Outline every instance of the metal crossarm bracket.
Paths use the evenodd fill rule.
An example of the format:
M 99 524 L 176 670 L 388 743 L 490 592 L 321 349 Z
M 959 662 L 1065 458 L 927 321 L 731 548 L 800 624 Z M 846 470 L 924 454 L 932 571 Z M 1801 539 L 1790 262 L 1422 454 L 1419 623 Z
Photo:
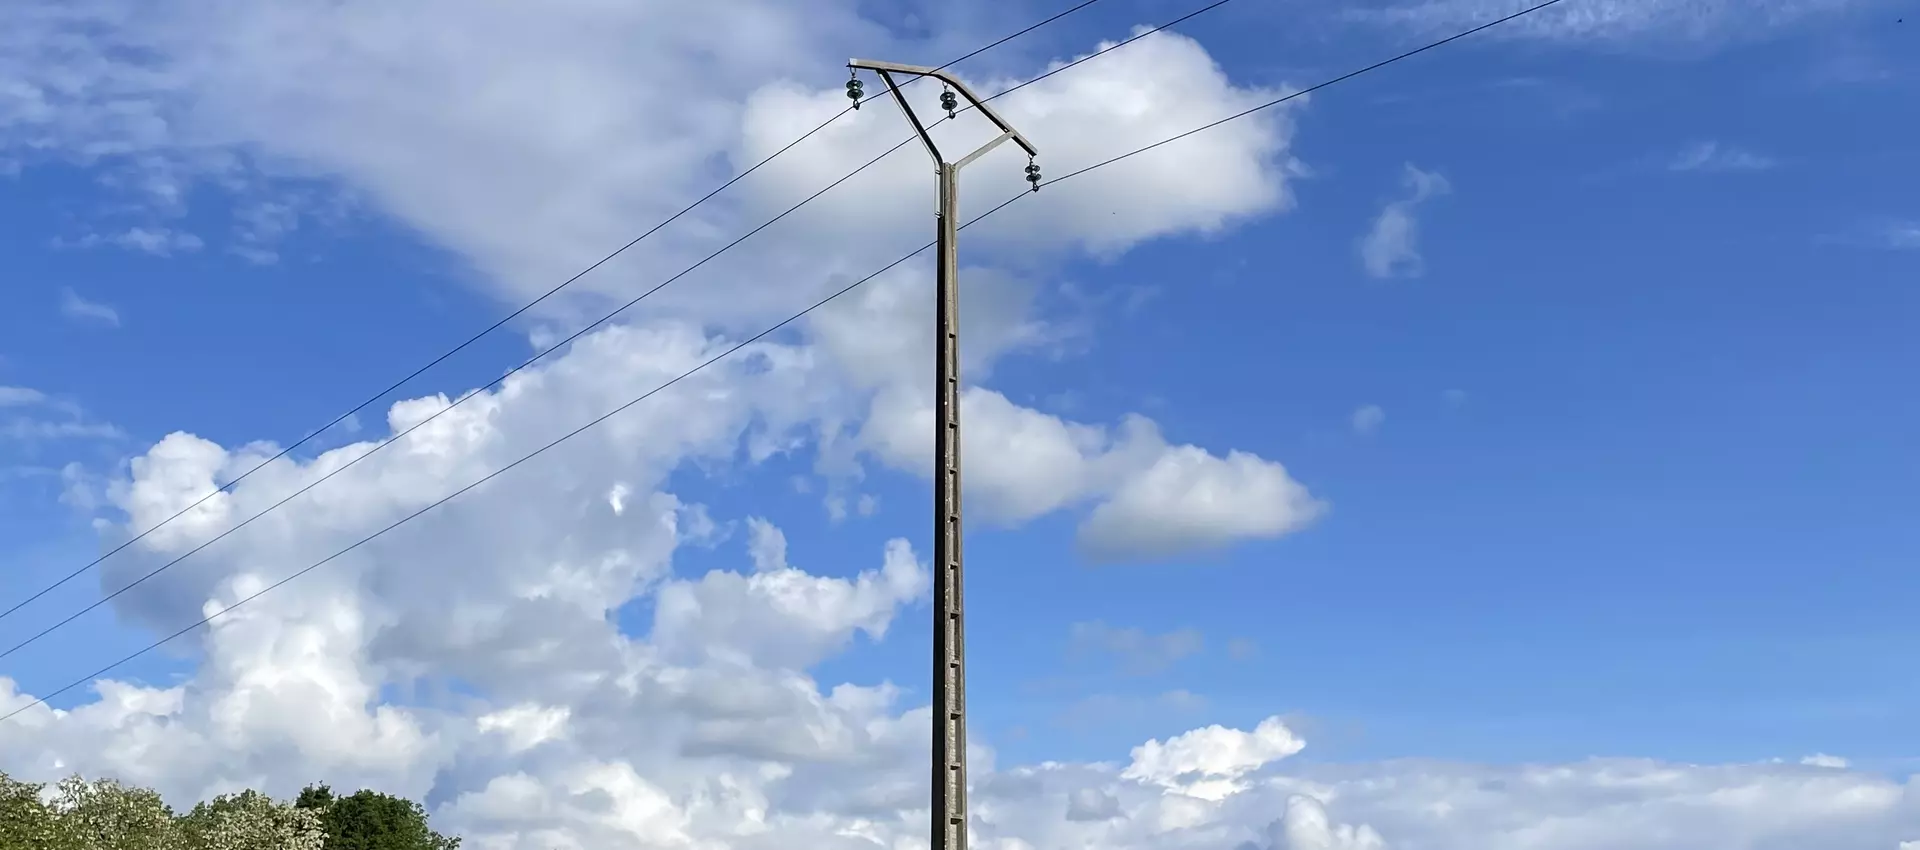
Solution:
M 909 118 L 938 162 L 945 161 L 937 152 L 921 123 L 908 108 L 891 75 L 896 74 L 919 77 L 931 77 L 949 85 L 1002 131 L 1002 135 L 966 157 L 959 164 L 969 162 L 1007 140 L 1011 140 L 1025 151 L 1029 157 L 1038 157 L 1038 150 L 1034 145 L 1000 116 L 995 110 L 963 83 L 941 69 L 854 58 L 848 61 L 847 66 L 852 69 L 866 69 L 880 74 Z

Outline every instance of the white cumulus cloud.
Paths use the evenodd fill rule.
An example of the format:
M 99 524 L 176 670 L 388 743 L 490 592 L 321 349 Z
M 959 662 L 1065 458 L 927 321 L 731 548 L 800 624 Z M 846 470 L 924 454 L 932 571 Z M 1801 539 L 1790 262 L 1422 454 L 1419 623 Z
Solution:
M 156 786 L 177 806 L 246 785 L 285 796 L 316 780 L 428 799 L 437 823 L 479 849 L 908 850 L 926 835 L 930 714 L 919 679 L 845 681 L 821 671 L 856 642 L 894 640 L 926 597 L 926 566 L 897 538 L 827 557 L 758 515 L 720 516 L 675 485 L 687 473 L 753 474 L 775 455 L 813 453 L 830 494 L 856 506 L 862 476 L 926 472 L 931 423 L 925 381 L 929 266 L 922 260 L 475 489 L 182 637 L 188 673 L 156 684 L 113 673 L 62 706 L 22 710 L 0 734 L 0 766 L 29 780 L 81 771 Z M 167 217 L 207 184 L 262 202 L 285 176 L 318 183 L 452 253 L 504 301 L 541 291 L 822 117 L 848 55 L 955 55 L 992 33 L 897 37 L 850 0 L 668 4 L 189 0 L 168 4 L 84 0 L 0 5 L 0 156 L 82 164 Z M 977 846 L 999 850 L 1216 850 L 1243 845 L 1468 848 L 1787 846 L 1880 850 L 1920 831 L 1906 784 L 1854 770 L 1601 761 L 1533 767 L 1427 764 L 1298 765 L 1296 731 L 1270 718 L 1250 728 L 1164 729 L 1119 761 L 1003 765 L 983 731 L 972 743 Z M 468 397 L 419 394 L 370 417 L 348 446 L 276 460 L 104 565 L 102 582 L 117 587 L 362 456 L 341 474 L 115 601 L 122 625 L 166 635 L 343 549 L 721 352 L 742 337 L 928 238 L 932 185 L 912 148 L 859 181 L 545 363 Z M 1162 558 L 1293 533 L 1326 509 L 1281 463 L 1241 449 L 1191 445 L 1138 415 L 1083 423 L 1022 406 L 991 386 L 995 370 L 1063 332 L 1033 305 L 1065 256 L 1113 254 L 1166 235 L 1213 232 L 1290 205 L 1292 116 L 1279 110 L 1044 191 L 967 234 L 967 486 L 983 532 L 1067 512 L 1091 555 Z M 1006 99 L 1005 112 L 1037 139 L 1053 175 L 1260 102 L 1278 91 L 1234 82 L 1191 37 L 1147 38 Z M 539 338 L 673 273 L 907 132 L 881 101 L 606 268 L 539 313 Z M 173 433 L 145 448 L 107 487 L 101 517 L 113 541 L 168 517 L 278 451 L 273 444 Z M 976 163 L 962 192 L 969 210 L 1018 188 L 1019 158 Z M 247 226 L 264 241 L 294 220 L 279 209 Z M 0 712 L 30 704 L 19 683 L 0 678 Z M 432 422 L 373 456 L 378 440 L 439 413 Z M 984 90 L 1047 65 L 982 74 Z M 695 572 L 682 556 L 691 546 L 719 563 Z M 10 412 L 44 403 L 17 391 Z
M 1270 827 L 1272 839 L 1271 850 L 1385 850 L 1386 844 L 1380 835 L 1368 825 L 1356 826 L 1331 822 L 1323 802 L 1309 796 L 1297 795 L 1287 800 L 1285 816 Z
M 1121 773 L 1122 777 L 1160 786 L 1205 799 L 1222 799 L 1243 789 L 1240 778 L 1270 763 L 1299 753 L 1306 745 L 1278 717 L 1272 717 L 1262 722 L 1250 732 L 1215 725 L 1190 731 L 1163 741 L 1151 740 L 1133 749 L 1131 764 Z

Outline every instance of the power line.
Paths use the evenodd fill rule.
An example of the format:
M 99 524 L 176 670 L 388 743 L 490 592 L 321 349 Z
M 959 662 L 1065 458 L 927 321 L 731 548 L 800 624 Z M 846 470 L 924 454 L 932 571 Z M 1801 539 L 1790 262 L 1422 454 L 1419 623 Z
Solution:
M 583 336 L 654 294 L 847 181 L 913 141 L 916 137 L 910 136 L 864 164 L 683 270 L 565 338 L 549 346 L 481 387 L 469 392 L 407 428 L 385 439 L 366 452 L 357 456 L 260 511 L 189 550 L 158 566 L 134 580 L 1 652 L 1 660 L 51 634 L 199 552 L 347 470 L 373 454 L 397 442 L 484 391 L 499 384 L 515 374 Z M 1232 0 L 1217 0 L 1211 4 L 1160 26 L 1147 30 L 989 97 L 984 101 L 991 101 L 1160 31 L 1223 5 Z M 83 569 L 61 580 L 55 587 L 87 568 Z M 174 516 L 180 516 L 195 506 L 190 506 Z M 209 493 L 200 503 L 214 495 Z M 287 454 L 284 449 L 276 458 Z
M 271 505 L 190 550 L 151 570 L 147 573 L 5 650 L 0 652 L 0 659 L 6 658 L 147 581 L 182 561 L 338 475 L 366 458 L 405 437 L 482 392 L 497 385 L 513 375 L 581 337 L 657 292 L 815 200 L 913 141 L 917 137 L 911 136 L 832 183 L 683 270 L 565 338 L 551 345 L 488 383 L 462 396 L 418 422 L 382 441 L 366 452 L 357 456 Z M 991 101 L 1143 38 L 1190 19 L 1202 13 L 1223 5 L 1232 0 L 1217 0 L 1211 4 L 1160 26 L 1147 30 L 989 97 L 983 100 Z M 215 494 L 211 493 L 174 516 L 182 515 Z M 88 568 L 84 567 L 48 588 L 56 587 Z M 123 548 L 134 541 L 130 540 L 118 548 Z M 286 455 L 286 449 L 274 458 Z
M 151 526 L 0 613 L 0 620 L 11 615 L 163 527 L 179 519 L 196 508 L 351 417 L 545 301 L 750 175 L 839 120 L 858 107 L 850 105 L 685 207 L 533 300 L 518 308 L 419 368 L 229 481 L 163 520 Z M 1093 5 L 1101 0 L 1083 0 L 1078 4 L 939 66 L 945 69 L 1026 35 Z
M 934 246 L 931 241 L 772 326 L 748 338 L 662 384 L 438 500 L 312 564 L 141 649 L 10 712 L 0 716 L 0 723 L 130 662 L 318 568 L 337 559 L 601 423 L 802 318 Z M 1049 182 L 1056 184 L 1281 104 L 1558 4 L 1564 0 L 1546 0 L 1527 8 L 1267 102 L 1241 112 L 1080 169 Z M 958 227 L 963 230 L 1032 194 L 1024 190 Z
M 47 586 L 0 612 L 0 619 L 4 619 L 48 594 L 161 528 L 179 519 L 221 493 L 229 490 L 266 466 L 285 457 L 298 448 L 345 421 L 350 417 L 402 387 L 421 375 L 532 309 L 654 234 L 784 154 L 828 127 L 855 109 L 858 105 L 850 105 L 814 128 L 808 131 L 700 198 L 647 230 L 627 243 L 588 266 L 581 271 L 495 322 L 357 405 L 335 417 L 331 421 L 282 449 L 277 453 L 253 466 L 238 476 L 204 495 L 167 518 L 149 527 Z M 982 47 L 976 49 L 941 66 L 945 69 L 1028 34 L 1093 5 L 1101 0 L 1083 0 L 1078 4 Z M 507 373 L 509 375 L 543 356 L 547 351 Z M 630 307 L 640 299 L 636 299 L 609 316 L 614 315 Z M 814 198 L 810 197 L 795 207 L 803 206 Z M 0 655 L 4 657 L 14 651 L 10 649 Z M 1058 70 L 1028 83 L 1045 78 Z M 716 255 L 733 246 L 729 245 Z M 756 233 L 767 224 L 749 234 Z M 782 213 L 775 221 L 786 214 Z M 867 102 L 875 98 L 866 98 Z

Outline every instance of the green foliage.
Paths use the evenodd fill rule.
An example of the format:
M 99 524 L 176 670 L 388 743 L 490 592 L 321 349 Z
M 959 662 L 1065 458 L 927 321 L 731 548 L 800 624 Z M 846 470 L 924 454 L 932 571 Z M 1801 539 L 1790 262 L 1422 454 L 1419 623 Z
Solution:
M 331 805 L 334 800 L 334 796 L 330 787 L 324 784 L 308 786 L 301 791 L 294 804 L 297 808 L 323 811 Z
M 70 850 L 74 845 L 61 830 L 55 813 L 42 798 L 43 785 L 20 782 L 0 774 L 0 850 Z
M 71 850 L 186 850 L 181 830 L 170 809 L 156 792 L 122 785 L 112 780 L 88 781 L 76 776 L 59 783 L 52 805 L 58 822 L 56 831 Z
M 309 786 L 293 802 L 281 802 L 251 789 L 200 803 L 185 815 L 175 816 L 157 793 L 105 780 L 67 779 L 48 792 L 45 786 L 20 782 L 0 772 L 0 850 L 457 850 L 461 840 L 440 835 L 430 828 L 424 809 L 413 801 L 365 790 L 338 799 L 326 785 Z
M 276 801 L 255 791 L 248 790 L 236 795 L 219 796 L 210 802 L 199 804 L 180 821 L 190 847 L 200 850 L 321 850 L 327 842 L 320 812 Z
M 461 840 L 443 836 L 430 829 L 424 809 L 414 801 L 366 790 L 362 790 L 350 796 L 334 799 L 325 809 L 324 821 L 328 838 L 326 850 L 456 850 Z M 330 796 L 330 791 L 322 787 L 319 791 Z

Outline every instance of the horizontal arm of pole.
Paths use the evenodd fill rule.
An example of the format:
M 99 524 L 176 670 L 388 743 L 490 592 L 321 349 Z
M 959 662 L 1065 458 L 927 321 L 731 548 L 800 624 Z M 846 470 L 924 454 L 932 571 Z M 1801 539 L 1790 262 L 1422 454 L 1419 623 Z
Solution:
M 1001 144 L 1013 138 L 1013 134 L 1009 132 L 1003 132 L 994 139 L 988 142 L 954 164 L 955 171 L 964 167 L 997 147 Z
M 855 59 L 849 59 L 848 67 L 852 68 L 936 78 L 947 84 L 957 91 L 1031 157 L 1038 157 L 1037 148 L 964 84 L 941 69 L 872 60 Z M 999 144 L 997 140 L 986 147 Z

